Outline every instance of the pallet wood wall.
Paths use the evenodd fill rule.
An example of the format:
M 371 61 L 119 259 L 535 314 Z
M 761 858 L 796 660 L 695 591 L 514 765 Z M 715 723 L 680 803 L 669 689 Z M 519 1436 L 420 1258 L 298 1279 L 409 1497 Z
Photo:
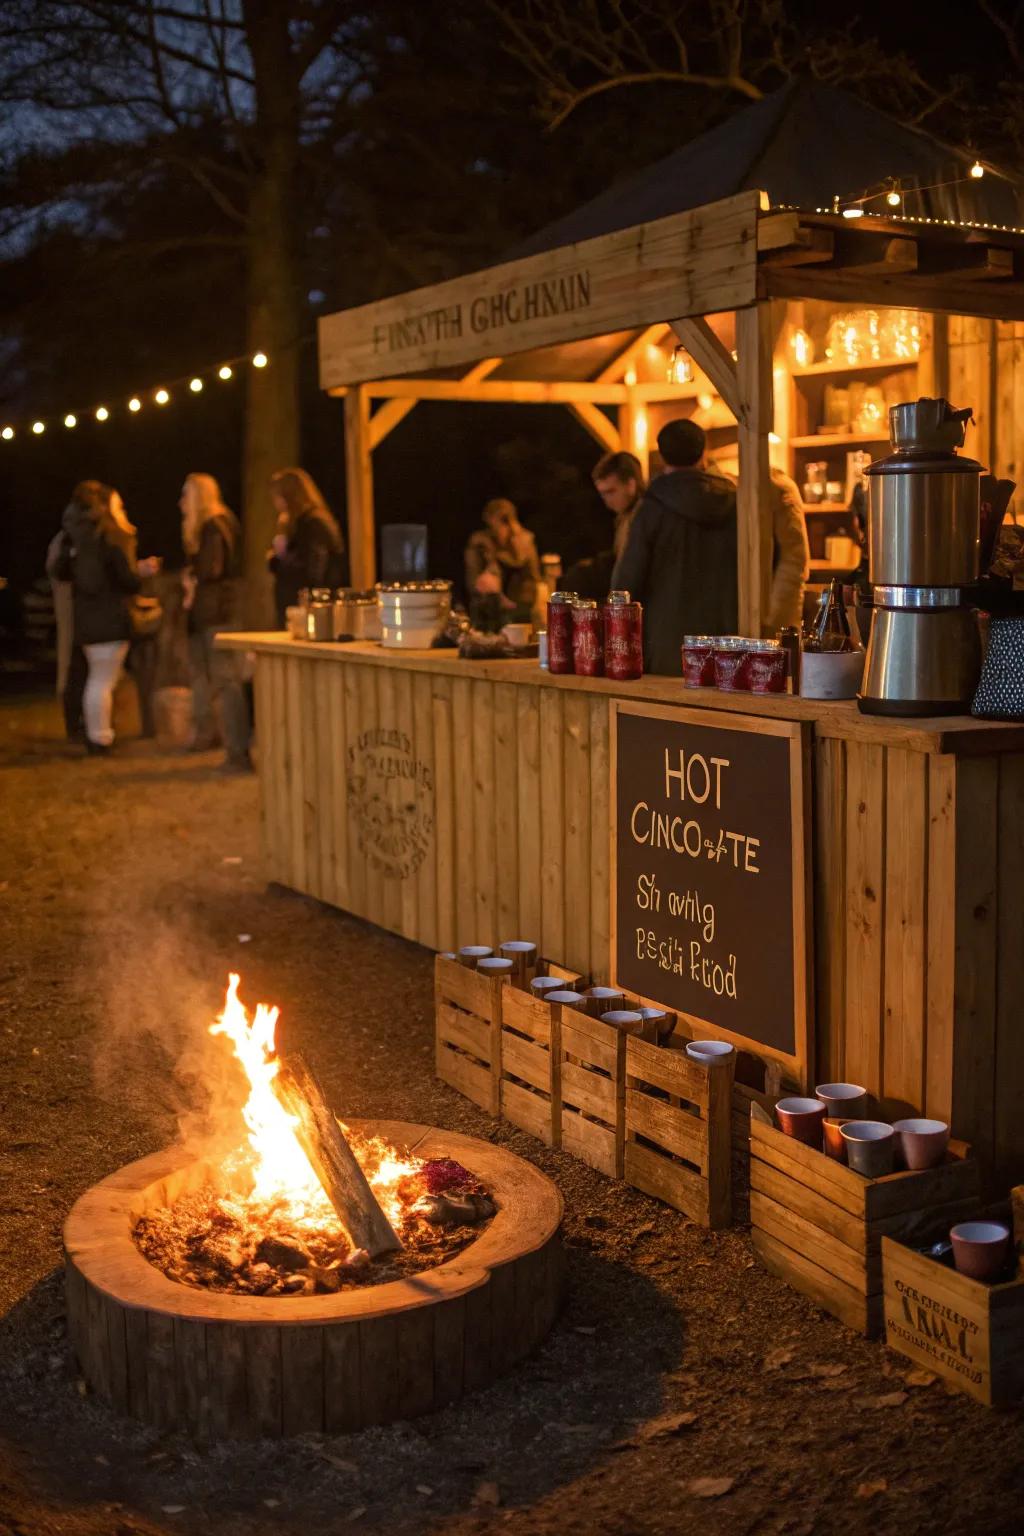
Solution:
M 535 672 L 510 682 L 392 663 L 267 649 L 260 655 L 256 678 L 258 723 L 263 745 L 260 787 L 268 877 L 439 950 L 524 936 L 598 983 L 609 980 L 610 914 L 609 692 L 541 684 Z M 820 705 L 815 720 L 813 781 L 816 1079 L 862 1082 L 891 1111 L 950 1118 L 956 1135 L 973 1145 L 989 1181 L 1019 1181 L 1024 1172 L 1024 1039 L 1016 1025 L 1024 983 L 1024 751 L 996 749 L 997 728 L 945 732 L 881 723 Z M 401 757 L 428 777 L 390 805 L 359 794 L 360 766 L 376 731 L 404 733 Z M 408 843 L 411 828 L 418 838 L 398 877 L 384 865 Z M 669 681 L 651 679 L 652 698 Z

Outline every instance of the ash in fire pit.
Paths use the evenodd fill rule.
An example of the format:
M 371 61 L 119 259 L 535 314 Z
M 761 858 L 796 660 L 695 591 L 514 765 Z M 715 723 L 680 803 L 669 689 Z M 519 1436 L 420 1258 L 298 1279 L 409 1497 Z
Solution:
M 372 1261 L 365 1250 L 354 1248 L 340 1222 L 329 1217 L 322 1222 L 298 1221 L 286 1201 L 260 1203 L 205 1187 L 139 1219 L 133 1233 L 144 1256 L 176 1282 L 219 1291 L 267 1296 L 330 1293 L 409 1276 L 447 1261 L 477 1237 L 494 1216 L 495 1208 L 482 1184 L 451 1158 L 423 1163 L 396 1181 L 389 1211 L 403 1246 Z
M 478 1179 L 448 1157 L 427 1162 L 402 1154 L 379 1137 L 352 1137 L 334 1116 L 315 1077 L 301 1057 L 278 1058 L 275 1041 L 278 1010 L 258 1004 L 252 1022 L 238 995 L 239 976 L 232 974 L 222 1014 L 211 1027 L 211 1034 L 228 1036 L 249 1083 L 249 1095 L 243 1111 L 247 1139 L 219 1170 L 219 1182 L 186 1192 L 168 1206 L 147 1212 L 134 1225 L 134 1238 L 143 1255 L 173 1280 L 207 1289 L 259 1296 L 327 1293 L 394 1280 L 440 1265 L 472 1241 L 495 1214 L 495 1205 Z

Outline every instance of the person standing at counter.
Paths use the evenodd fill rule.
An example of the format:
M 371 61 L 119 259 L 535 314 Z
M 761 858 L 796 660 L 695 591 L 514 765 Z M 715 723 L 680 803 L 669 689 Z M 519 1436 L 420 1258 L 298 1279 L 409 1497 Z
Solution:
M 300 468 L 286 468 L 273 473 L 270 483 L 271 496 L 279 521 L 268 557 L 268 566 L 274 577 L 276 613 L 279 627 L 286 628 L 286 608 L 297 606 L 300 590 L 316 587 L 332 588 L 343 584 L 344 541 L 339 527 L 311 476 Z
M 471 612 L 479 599 L 497 597 L 501 613 L 501 622 L 529 622 L 535 605 L 540 574 L 539 562 L 533 534 L 520 523 L 516 507 L 504 497 L 488 501 L 483 510 L 484 527 L 473 534 L 467 544 L 464 557 L 466 593 Z
M 206 751 L 222 736 L 227 753 L 225 767 L 241 771 L 248 770 L 251 729 L 250 712 L 237 654 L 215 649 L 214 638 L 219 631 L 241 628 L 241 527 L 235 514 L 224 504 L 217 480 L 208 474 L 190 473 L 185 479 L 179 504 L 182 514 L 182 541 L 190 562 L 183 576 L 184 604 L 187 614 L 195 735 L 193 750 Z
M 603 603 L 612 589 L 612 573 L 616 562 L 624 551 L 631 523 L 645 491 L 643 471 L 638 459 L 627 451 L 606 453 L 592 469 L 592 479 L 595 489 L 614 520 L 612 547 L 576 562 L 566 573 L 561 585 L 562 589 Z
M 681 676 L 681 647 L 685 633 L 718 634 L 735 632 L 737 621 L 737 542 L 735 486 L 706 467 L 706 435 L 698 424 L 685 418 L 668 422 L 658 435 L 658 449 L 667 469 L 654 479 L 643 497 L 630 526 L 625 548 L 613 571 L 612 588 L 627 590 L 644 605 L 644 663 L 646 672 Z
M 810 555 L 802 500 L 796 483 L 780 469 L 772 465 L 770 492 L 774 556 L 768 615 L 765 626 L 766 636 L 773 637 L 782 626 L 802 626 L 804 589 L 809 571 Z

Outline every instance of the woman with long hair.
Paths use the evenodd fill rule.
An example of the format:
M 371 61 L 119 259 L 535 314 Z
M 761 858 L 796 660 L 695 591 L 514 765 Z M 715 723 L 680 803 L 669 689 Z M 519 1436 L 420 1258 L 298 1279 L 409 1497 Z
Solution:
M 157 573 L 159 560 L 136 560 L 136 530 L 128 519 L 120 495 L 110 487 L 92 479 L 77 484 L 64 515 L 62 545 L 55 567 L 58 578 L 71 582 L 74 608 L 74 642 L 83 648 L 88 670 L 83 699 L 86 746 L 91 754 L 109 754 L 114 738 L 112 723 L 112 694 L 122 669 L 132 635 L 129 601 L 139 592 L 143 578 Z
M 270 482 L 271 497 L 278 516 L 278 527 L 267 561 L 275 580 L 275 601 L 279 626 L 284 629 L 286 608 L 296 605 L 300 591 L 305 588 L 339 586 L 343 578 L 344 542 L 339 527 L 311 476 L 301 468 L 286 468 L 273 473 Z
M 189 563 L 183 575 L 195 728 L 194 750 L 206 750 L 222 736 L 227 754 L 224 767 L 244 771 L 250 767 L 251 715 L 236 655 L 214 648 L 216 632 L 239 628 L 241 617 L 241 529 L 238 519 L 223 500 L 217 479 L 205 473 L 187 474 L 179 502 L 182 515 L 182 540 Z

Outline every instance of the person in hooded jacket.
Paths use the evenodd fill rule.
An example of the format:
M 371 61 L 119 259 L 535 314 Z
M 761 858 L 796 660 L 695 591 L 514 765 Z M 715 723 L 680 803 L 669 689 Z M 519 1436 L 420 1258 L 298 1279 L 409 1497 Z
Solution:
M 733 634 L 737 623 L 737 549 L 736 496 L 734 484 L 706 468 L 706 433 L 693 421 L 679 418 L 666 424 L 658 436 L 658 449 L 667 468 L 649 486 L 632 521 L 625 546 L 612 575 L 612 589 L 627 590 L 644 605 L 644 662 L 647 672 L 681 676 L 681 650 L 684 634 Z
M 193 750 L 205 751 L 222 738 L 227 752 L 224 768 L 246 772 L 251 766 L 249 753 L 252 730 L 251 712 L 238 655 L 215 648 L 216 633 L 241 627 L 241 524 L 223 501 L 218 481 L 211 475 L 193 472 L 186 476 L 179 502 L 182 518 L 182 541 L 189 563 L 183 574 L 184 606 L 186 611 L 195 732 Z
M 268 557 L 268 566 L 274 577 L 277 620 L 280 628 L 286 628 L 286 609 L 297 605 L 300 591 L 307 588 L 335 588 L 343 582 L 344 542 L 339 527 L 311 476 L 300 468 L 286 468 L 273 473 L 270 482 L 271 498 L 278 516 L 278 525 Z
M 157 573 L 159 560 L 136 560 L 136 530 L 127 518 L 119 493 L 98 481 L 81 481 L 75 488 L 62 522 L 63 539 L 53 570 L 58 579 L 71 582 L 74 608 L 73 640 L 84 649 L 88 670 L 83 699 L 86 745 L 91 754 L 109 754 L 113 742 L 112 711 L 113 692 L 129 649 L 132 632 L 129 606 L 131 597 L 139 592 L 143 578 Z

